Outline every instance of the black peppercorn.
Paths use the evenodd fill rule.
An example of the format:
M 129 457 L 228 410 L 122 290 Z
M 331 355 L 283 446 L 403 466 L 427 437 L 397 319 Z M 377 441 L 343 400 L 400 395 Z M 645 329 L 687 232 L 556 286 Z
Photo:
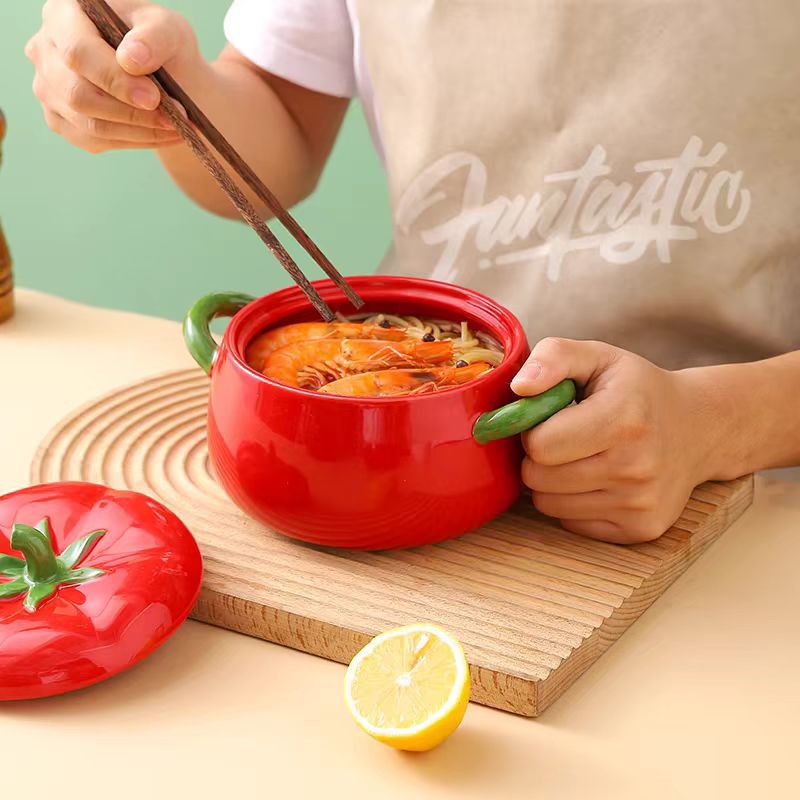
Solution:
M 392 325 L 391 324 L 388 320 L 384 319 L 378 324 L 383 328 L 388 328 Z
M 435 336 L 431 333 L 430 332 L 423 335 L 422 340 L 425 342 L 431 342 L 435 341 Z
M 455 367 L 460 368 L 468 366 L 468 362 L 464 360 L 458 360 L 455 365 Z

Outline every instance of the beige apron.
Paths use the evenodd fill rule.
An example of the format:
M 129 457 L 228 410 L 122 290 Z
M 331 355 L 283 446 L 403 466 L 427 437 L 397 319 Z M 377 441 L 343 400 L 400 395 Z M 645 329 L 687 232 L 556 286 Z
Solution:
M 381 270 L 452 281 L 487 293 L 519 315 L 532 342 L 549 335 L 609 341 L 668 367 L 758 359 L 800 347 L 800 3 L 791 0 L 357 0 L 357 15 L 368 75 L 373 84 L 391 194 L 395 240 Z

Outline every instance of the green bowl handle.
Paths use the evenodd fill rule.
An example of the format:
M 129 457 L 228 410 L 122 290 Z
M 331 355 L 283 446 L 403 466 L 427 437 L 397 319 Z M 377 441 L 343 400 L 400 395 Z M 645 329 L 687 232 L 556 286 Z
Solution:
M 473 430 L 473 436 L 478 443 L 484 444 L 497 439 L 512 437 L 536 426 L 570 404 L 575 399 L 576 389 L 573 380 L 565 380 L 543 393 L 532 397 L 522 398 L 493 411 L 482 414 L 475 423 Z
M 183 324 L 183 337 L 189 352 L 197 363 L 206 373 L 210 373 L 218 347 L 210 331 L 210 324 L 215 318 L 232 316 L 255 299 L 249 295 L 231 292 L 224 292 L 206 295 L 195 302 L 186 314 Z

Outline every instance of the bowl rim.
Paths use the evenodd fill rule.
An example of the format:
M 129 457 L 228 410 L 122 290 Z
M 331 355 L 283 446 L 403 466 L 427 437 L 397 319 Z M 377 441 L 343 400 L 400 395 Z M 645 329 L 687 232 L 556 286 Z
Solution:
M 437 296 L 462 302 L 467 318 L 483 317 L 482 324 L 504 346 L 504 361 L 486 374 L 464 384 L 425 394 L 378 397 L 335 395 L 287 385 L 271 379 L 249 366 L 244 357 L 244 332 L 253 325 L 254 317 L 265 316 L 268 308 L 288 318 L 307 312 L 311 320 L 315 319 L 313 309 L 299 287 L 291 285 L 258 297 L 234 315 L 223 334 L 222 347 L 239 372 L 275 390 L 297 395 L 299 400 L 313 398 L 317 401 L 381 406 L 433 401 L 443 397 L 472 391 L 478 386 L 500 382 L 509 384 L 518 367 L 521 357 L 527 357 L 530 349 L 523 326 L 511 311 L 483 293 L 459 285 L 425 278 L 393 275 L 364 275 L 347 277 L 348 282 L 361 294 L 401 292 L 393 301 L 414 299 L 402 295 L 417 291 L 423 293 L 422 304 L 434 304 Z M 324 300 L 336 311 L 353 310 L 344 296 L 329 278 L 311 282 Z M 491 324 L 485 317 L 495 317 L 497 326 L 504 325 L 507 330 L 503 331 Z M 269 327 L 280 324 L 276 319 Z M 370 297 L 366 303 L 372 303 L 376 300 Z M 248 342 L 255 333 L 251 333 L 246 338 Z

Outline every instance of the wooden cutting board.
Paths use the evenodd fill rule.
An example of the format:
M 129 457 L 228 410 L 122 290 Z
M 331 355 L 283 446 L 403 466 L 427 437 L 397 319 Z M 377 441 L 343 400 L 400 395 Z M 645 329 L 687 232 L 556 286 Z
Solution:
M 31 469 L 33 481 L 86 480 L 146 492 L 174 510 L 195 534 L 206 562 L 204 583 L 193 618 L 346 663 L 375 634 L 393 626 L 425 620 L 443 625 L 462 641 L 471 667 L 474 701 L 527 716 L 537 716 L 578 678 L 752 502 L 752 477 L 697 487 L 678 523 L 656 542 L 627 547 L 594 542 L 562 531 L 555 523 L 536 514 L 527 500 L 483 528 L 455 540 L 411 550 L 376 553 L 338 552 L 291 541 L 246 518 L 227 498 L 211 476 L 205 440 L 205 416 L 208 380 L 199 370 L 181 370 L 126 387 L 85 406 L 58 425 L 40 446 Z

